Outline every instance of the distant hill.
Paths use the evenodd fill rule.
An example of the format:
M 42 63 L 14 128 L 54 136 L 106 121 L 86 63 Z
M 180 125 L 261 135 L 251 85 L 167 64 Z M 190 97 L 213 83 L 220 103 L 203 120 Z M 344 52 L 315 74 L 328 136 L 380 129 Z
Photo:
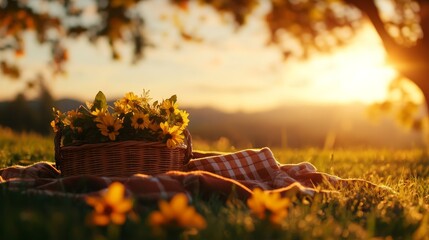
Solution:
M 72 109 L 77 109 L 79 106 L 84 105 L 85 107 L 85 103 L 77 100 L 71 99 L 60 99 L 55 102 L 55 107 L 61 111 L 63 112 L 68 111 Z M 113 102 L 115 101 L 108 101 L 108 105 L 113 106 Z
M 211 108 L 185 108 L 190 114 L 190 124 L 189 129 L 194 139 L 203 139 L 209 141 L 216 141 L 222 137 L 227 138 L 236 148 L 251 147 L 280 147 L 280 146 L 293 148 L 310 147 L 365 147 L 388 148 L 406 148 L 424 146 L 420 132 L 409 131 L 399 127 L 391 118 L 382 119 L 378 124 L 369 120 L 366 114 L 366 105 L 360 104 L 347 104 L 345 105 L 326 105 L 322 106 L 310 105 L 303 105 L 285 106 L 254 113 L 227 113 Z M 63 112 L 69 110 L 78 108 L 82 102 L 71 99 L 62 99 L 55 102 L 56 107 Z M 0 101 L 0 109 L 8 104 Z M 29 102 L 30 107 L 37 104 Z
M 63 112 L 68 111 L 72 109 L 77 109 L 80 105 L 85 104 L 80 101 L 71 99 L 60 99 L 55 102 L 55 107 L 59 109 L 59 110 Z
M 406 130 L 398 126 L 392 119 L 386 118 L 377 123 L 370 121 L 366 113 L 366 106 L 361 104 L 349 104 L 345 105 L 329 105 L 323 106 L 307 105 L 285 106 L 274 109 L 256 113 L 226 113 L 208 108 L 188 108 L 191 120 L 189 129 L 194 137 L 205 139 L 213 141 L 223 137 L 227 138 L 238 147 L 260 147 L 267 146 L 278 147 L 282 146 L 295 148 L 306 147 L 366 147 L 389 148 L 406 148 L 424 145 L 420 133 Z

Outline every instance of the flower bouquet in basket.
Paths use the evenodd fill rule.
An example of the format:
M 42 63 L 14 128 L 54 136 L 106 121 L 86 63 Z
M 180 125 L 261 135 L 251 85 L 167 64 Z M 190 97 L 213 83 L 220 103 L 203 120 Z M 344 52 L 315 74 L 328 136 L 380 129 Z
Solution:
M 64 113 L 54 109 L 54 119 L 51 124 L 56 134 L 55 141 L 55 154 L 56 164 L 63 176 L 79 175 L 86 174 L 98 176 L 129 176 L 136 173 L 153 174 L 163 173 L 170 170 L 181 170 L 191 157 L 192 149 L 191 138 L 187 128 L 189 121 L 187 112 L 178 108 L 176 95 L 162 101 L 151 102 L 148 91 L 144 91 L 140 97 L 131 92 L 126 93 L 124 97 L 115 101 L 113 106 L 108 106 L 105 95 L 99 91 L 93 102 Z

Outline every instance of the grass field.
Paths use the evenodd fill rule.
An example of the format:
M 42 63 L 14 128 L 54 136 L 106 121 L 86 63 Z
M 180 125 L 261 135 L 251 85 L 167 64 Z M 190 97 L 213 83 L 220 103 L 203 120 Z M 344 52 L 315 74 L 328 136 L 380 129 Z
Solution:
M 282 163 L 311 162 L 321 171 L 347 178 L 361 178 L 392 188 L 395 192 L 373 190 L 356 187 L 341 190 L 337 193 L 328 195 L 318 195 L 311 199 L 291 199 L 294 203 L 289 209 L 288 215 L 279 226 L 258 219 L 251 214 L 246 203 L 232 200 L 224 203 L 215 198 L 206 201 L 198 200 L 198 195 L 192 204 L 205 219 L 208 227 L 198 232 L 186 232 L 180 235 L 163 237 L 173 239 L 372 239 L 429 239 L 429 157 L 425 151 L 416 149 L 412 150 L 381 150 L 369 149 L 324 151 L 316 149 L 295 150 L 285 149 L 272 149 L 276 157 Z M 67 198 L 12 192 L 0 187 L 0 240 L 26 239 L 155 239 L 147 222 L 148 215 L 157 208 L 156 204 L 137 202 L 134 207 L 137 216 L 128 220 L 122 225 L 112 225 L 101 227 L 89 225 L 85 220 L 92 209 L 82 201 Z M 39 161 L 53 161 L 53 148 L 51 139 L 29 134 L 16 134 L 1 128 L 0 133 L 0 168 L 17 164 L 29 164 Z

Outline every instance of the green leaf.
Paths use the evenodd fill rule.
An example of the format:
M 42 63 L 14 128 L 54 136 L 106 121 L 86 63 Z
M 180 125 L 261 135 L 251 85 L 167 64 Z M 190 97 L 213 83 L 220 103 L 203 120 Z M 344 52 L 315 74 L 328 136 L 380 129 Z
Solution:
M 91 117 L 91 112 L 86 108 L 82 105 L 80 105 L 78 109 L 78 112 L 82 114 L 87 117 Z
M 104 96 L 103 92 L 99 91 L 96 96 L 94 100 L 93 107 L 92 105 L 91 111 L 95 111 L 97 109 L 107 109 L 107 101 L 105 95 Z
M 174 95 L 170 97 L 169 100 L 174 103 L 177 102 L 177 97 L 178 96 Z

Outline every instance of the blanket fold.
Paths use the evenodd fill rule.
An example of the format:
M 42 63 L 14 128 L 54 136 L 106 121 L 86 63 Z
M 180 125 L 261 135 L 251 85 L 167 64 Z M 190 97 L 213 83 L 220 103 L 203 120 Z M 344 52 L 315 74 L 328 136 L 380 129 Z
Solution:
M 312 195 L 319 191 L 315 187 L 324 182 L 336 185 L 343 180 L 338 177 L 317 171 L 316 167 L 307 162 L 296 164 L 281 164 L 277 161 L 269 147 L 255 150 L 249 149 L 227 154 L 203 156 L 192 160 L 186 165 L 184 171 L 170 171 L 166 173 L 152 176 L 151 175 L 137 174 L 126 178 L 122 177 L 98 177 L 86 175 L 67 177 L 62 177 L 59 171 L 54 167 L 53 163 L 45 162 L 39 162 L 26 167 L 16 166 L 0 169 L 0 185 L 12 190 L 39 193 L 50 195 L 61 195 L 77 197 L 82 197 L 89 194 L 94 194 L 107 188 L 110 183 L 118 181 L 126 185 L 127 193 L 137 198 L 147 200 L 156 200 L 162 198 L 169 198 L 180 192 L 184 192 L 190 195 L 197 194 L 203 197 L 209 197 L 214 194 L 227 198 L 232 192 L 242 199 L 247 199 L 252 193 L 252 189 L 259 188 L 268 191 L 279 191 L 285 194 L 299 194 Z

